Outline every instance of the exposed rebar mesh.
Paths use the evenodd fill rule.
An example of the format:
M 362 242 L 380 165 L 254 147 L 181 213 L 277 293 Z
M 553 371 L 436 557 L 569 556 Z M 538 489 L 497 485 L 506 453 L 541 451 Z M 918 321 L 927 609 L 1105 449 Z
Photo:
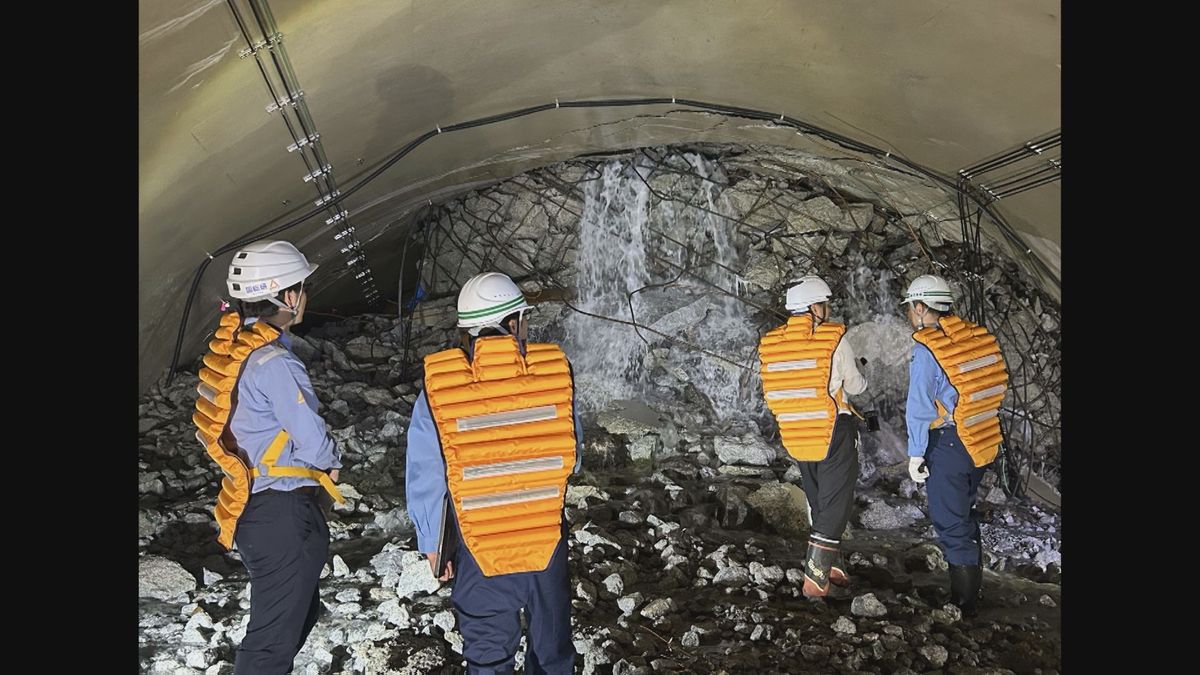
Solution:
M 999 337 L 1012 379 L 1002 412 L 1007 446 L 997 466 L 1005 491 L 1015 495 L 1034 472 L 1057 487 L 1061 462 L 1059 304 L 1043 278 L 967 199 L 885 159 L 853 154 L 819 156 L 778 147 L 703 145 L 640 149 L 598 157 L 583 157 L 535 170 L 431 209 L 415 230 L 424 241 L 419 283 L 408 303 L 416 306 L 405 334 L 452 328 L 455 296 L 464 281 L 481 271 L 498 270 L 513 276 L 542 311 L 534 320 L 542 338 L 566 341 L 586 404 L 601 405 L 603 396 L 681 397 L 702 404 L 715 419 L 740 414 L 766 423 L 757 370 L 757 336 L 786 320 L 783 299 L 792 279 L 818 273 L 833 287 L 833 315 L 848 323 L 853 348 L 869 359 L 870 399 L 890 429 L 902 430 L 911 332 L 898 304 L 907 283 L 920 274 L 941 274 L 956 288 L 958 314 L 983 323 Z M 898 436 L 878 441 L 890 448 L 881 457 L 895 461 Z M 405 359 L 412 365 L 418 355 L 409 347 Z

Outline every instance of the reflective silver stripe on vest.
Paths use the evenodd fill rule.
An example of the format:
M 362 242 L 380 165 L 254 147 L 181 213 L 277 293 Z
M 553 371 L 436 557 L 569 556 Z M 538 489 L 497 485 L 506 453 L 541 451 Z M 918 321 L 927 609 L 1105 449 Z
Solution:
M 810 369 L 815 368 L 817 364 L 817 359 L 804 359 L 806 360 L 775 362 L 767 365 L 767 371 L 771 372 L 797 370 Z
M 989 410 L 969 417 L 964 420 L 964 424 L 969 427 L 995 416 L 998 414 L 998 410 Z
M 961 364 L 958 366 L 960 374 L 969 372 L 998 362 L 1000 357 L 996 354 L 991 354 Z
M 260 366 L 270 360 L 284 354 L 287 350 L 274 344 L 270 344 L 261 348 L 256 352 L 256 356 L 254 362 L 254 366 Z
M 214 388 L 204 382 L 200 382 L 197 386 L 197 392 L 207 400 L 215 405 L 216 405 L 216 398 L 219 392 Z
M 819 410 L 817 411 L 783 413 L 777 416 L 777 420 L 781 422 L 802 421 L 806 420 L 823 419 L 828 417 L 828 410 Z
M 527 423 L 555 419 L 558 415 L 557 407 L 553 405 L 547 405 L 538 407 L 460 418 L 456 420 L 456 430 L 460 432 L 495 427 Z
M 794 389 L 771 391 L 766 394 L 767 400 L 787 399 L 798 398 L 816 398 L 816 389 L 812 388 L 807 389 Z
M 495 463 L 466 467 L 462 471 L 462 480 L 468 480 L 507 475 L 528 473 L 552 470 L 561 470 L 564 466 L 564 460 L 562 455 L 550 457 L 529 459 Z
M 555 486 L 496 493 L 485 495 L 466 497 L 462 498 L 462 509 L 466 511 L 476 509 L 554 498 L 560 495 L 559 487 Z
M 997 385 L 975 393 L 970 396 L 970 401 L 977 401 L 986 398 L 1001 394 L 1005 391 L 1005 385 Z

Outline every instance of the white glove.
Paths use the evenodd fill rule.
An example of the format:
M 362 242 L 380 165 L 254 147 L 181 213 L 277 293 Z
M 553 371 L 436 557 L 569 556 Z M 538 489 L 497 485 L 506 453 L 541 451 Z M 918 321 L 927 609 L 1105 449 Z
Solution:
M 908 470 L 912 480 L 917 483 L 924 483 L 928 477 L 929 473 L 928 469 L 925 465 L 925 461 L 924 457 L 910 457 Z

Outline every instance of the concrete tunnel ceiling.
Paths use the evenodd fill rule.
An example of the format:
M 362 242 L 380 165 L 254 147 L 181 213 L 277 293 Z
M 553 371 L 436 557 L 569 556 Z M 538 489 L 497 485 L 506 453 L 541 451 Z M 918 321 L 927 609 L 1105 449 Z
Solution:
M 311 211 L 318 192 L 301 177 L 308 173 L 279 110 L 266 112 L 272 100 L 255 55 L 239 56 L 248 46 L 235 14 L 255 41 L 264 35 L 254 18 L 268 8 L 339 188 L 346 191 L 411 140 L 440 127 L 560 100 L 678 98 L 779 113 L 885 151 L 952 179 L 959 170 L 1060 128 L 1060 3 L 1056 0 L 1016 0 L 1009 2 L 758 0 L 739 2 L 588 0 L 566 3 L 546 0 L 373 2 L 361 0 L 141 0 L 139 22 L 139 383 L 143 391 L 161 376 L 169 362 L 192 277 L 208 252 Z M 409 219 L 424 204 L 580 154 L 676 143 L 766 143 L 818 151 L 811 139 L 784 126 L 668 105 L 555 109 L 430 139 L 344 203 L 385 298 L 394 294 L 398 249 Z M 1061 234 L 1059 182 L 1053 182 L 995 203 L 1023 240 L 1057 275 Z M 281 235 L 299 244 L 311 260 L 324 264 L 314 305 L 353 301 L 360 288 L 345 274 L 334 226 L 321 214 Z M 195 357 L 215 320 L 229 254 L 217 256 L 204 276 L 188 323 L 183 357 Z

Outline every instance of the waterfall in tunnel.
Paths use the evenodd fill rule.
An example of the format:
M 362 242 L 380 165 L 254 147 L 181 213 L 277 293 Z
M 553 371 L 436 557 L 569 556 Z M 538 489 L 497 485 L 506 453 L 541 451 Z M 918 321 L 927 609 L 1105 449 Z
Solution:
M 599 167 L 600 178 L 586 183 L 576 265 L 578 310 L 567 315 L 565 348 L 574 361 L 581 405 L 594 412 L 613 400 L 633 397 L 654 399 L 659 395 L 645 362 L 653 347 L 672 348 L 671 336 L 701 348 L 671 362 L 706 399 L 720 419 L 755 412 L 760 406 L 754 392 L 757 365 L 752 359 L 757 337 L 743 303 L 737 300 L 740 280 L 734 270 L 740 263 L 736 244 L 737 230 L 724 214 L 730 207 L 720 197 L 720 167 L 693 153 L 669 158 L 693 169 L 694 173 L 682 173 L 674 186 L 682 202 L 652 198 L 649 178 L 658 166 L 643 156 L 631 161 L 612 160 Z M 697 198 L 704 209 L 681 206 Z

